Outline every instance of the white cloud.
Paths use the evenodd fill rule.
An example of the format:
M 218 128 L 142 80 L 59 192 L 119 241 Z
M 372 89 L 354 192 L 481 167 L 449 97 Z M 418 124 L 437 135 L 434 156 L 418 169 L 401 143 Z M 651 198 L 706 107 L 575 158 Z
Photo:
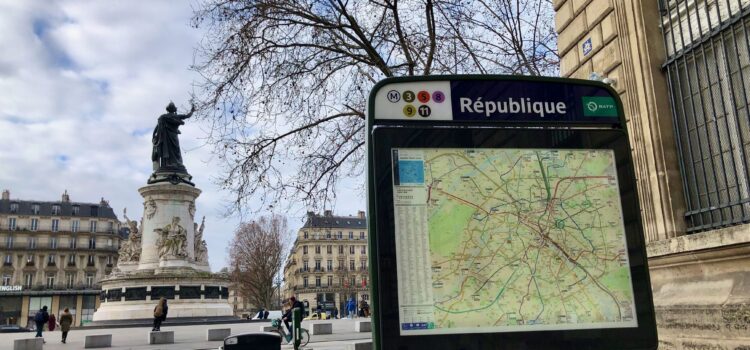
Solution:
M 108 199 L 120 218 L 124 207 L 131 208 L 132 218 L 139 217 L 142 199 L 136 190 L 145 184 L 151 170 L 151 134 L 157 117 L 171 99 L 182 109 L 187 108 L 189 93 L 198 75 L 188 70 L 193 61 L 193 51 L 202 36 L 201 31 L 188 25 L 193 10 L 189 2 L 149 1 L 147 6 L 136 6 L 128 2 L 93 2 L 89 1 L 35 2 L 0 0 L 0 92 L 0 172 L 0 187 L 10 189 L 13 198 L 57 200 L 66 188 L 74 201 L 98 202 L 100 196 Z M 207 216 L 206 234 L 213 271 L 227 265 L 227 246 L 240 218 L 222 218 L 228 195 L 210 181 L 218 176 L 219 165 L 212 159 L 210 146 L 201 143 L 205 135 L 199 122 L 189 120 L 182 130 L 181 140 L 186 165 L 196 185 L 204 191 L 197 201 L 197 216 Z M 364 199 L 355 194 L 362 188 L 353 181 L 347 181 L 337 206 L 341 214 L 355 214 L 364 207 Z M 295 231 L 302 223 L 305 209 L 296 207 L 290 213 L 290 227 Z

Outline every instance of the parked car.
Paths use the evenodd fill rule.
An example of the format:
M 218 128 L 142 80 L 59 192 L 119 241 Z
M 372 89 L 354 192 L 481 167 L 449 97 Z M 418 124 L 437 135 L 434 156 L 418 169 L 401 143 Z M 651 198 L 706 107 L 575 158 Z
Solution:
M 315 311 L 310 314 L 311 315 L 302 319 L 305 320 L 326 320 L 331 318 L 331 316 L 326 312 L 319 313 Z
M 283 316 L 283 312 L 280 310 L 269 310 L 269 314 L 267 318 L 268 320 L 272 320 L 277 318 L 281 318 Z M 247 318 L 253 320 L 258 320 L 258 313 L 256 312 Z
M 31 331 L 30 329 L 16 325 L 0 325 L 0 333 L 10 333 L 23 332 L 27 332 Z

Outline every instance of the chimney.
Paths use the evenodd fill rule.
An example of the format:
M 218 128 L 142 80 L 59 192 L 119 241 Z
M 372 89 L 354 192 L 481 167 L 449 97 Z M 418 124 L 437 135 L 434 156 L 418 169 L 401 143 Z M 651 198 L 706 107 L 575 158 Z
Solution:
M 365 211 L 358 211 L 358 217 L 361 219 L 365 219 Z
M 62 195 L 62 200 L 60 200 L 64 203 L 68 203 L 70 202 L 70 198 L 67 192 L 67 190 L 66 189 Z
M 324 216 L 329 217 L 333 216 L 332 215 L 332 211 L 330 210 L 325 210 L 324 212 Z
M 10 193 L 8 189 L 5 189 L 2 193 L 2 200 L 10 200 Z
M 105 207 L 109 207 L 109 204 L 107 200 L 106 202 L 102 196 L 100 203 L 100 206 Z

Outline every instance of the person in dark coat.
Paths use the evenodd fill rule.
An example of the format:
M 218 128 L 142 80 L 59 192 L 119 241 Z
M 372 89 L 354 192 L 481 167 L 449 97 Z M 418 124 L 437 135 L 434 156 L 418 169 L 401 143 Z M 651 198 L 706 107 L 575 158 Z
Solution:
M 65 308 L 63 313 L 60 316 L 59 320 L 60 328 L 62 332 L 62 343 L 66 343 L 67 336 L 71 326 L 73 322 L 73 318 L 71 313 L 70 313 L 68 308 Z
M 269 315 L 269 311 L 267 310 L 265 310 L 264 313 L 263 317 L 264 321 L 266 319 L 268 319 Z
M 293 296 L 290 298 L 291 306 L 287 312 L 283 315 L 283 320 L 288 330 L 290 335 L 292 334 L 291 324 L 292 320 L 292 315 L 293 311 L 295 308 L 299 308 L 302 314 L 304 315 L 304 304 L 296 299 L 297 298 Z
M 168 307 L 166 298 L 161 297 L 157 305 L 154 310 L 154 323 L 152 331 L 160 331 L 160 327 L 162 323 L 166 318 L 168 313 Z
M 34 337 L 43 337 L 42 333 L 44 328 L 44 326 L 49 320 L 49 315 L 47 311 L 47 307 L 45 304 L 36 314 L 34 318 L 34 320 L 36 327 L 36 336 Z

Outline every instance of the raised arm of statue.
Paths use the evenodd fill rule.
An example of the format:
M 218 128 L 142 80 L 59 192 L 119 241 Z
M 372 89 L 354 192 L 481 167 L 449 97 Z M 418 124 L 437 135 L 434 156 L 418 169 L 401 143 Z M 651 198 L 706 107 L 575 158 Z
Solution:
M 196 109 L 194 103 L 192 106 L 191 104 L 191 109 L 187 114 L 181 115 L 177 115 L 178 118 L 182 119 L 186 119 L 191 117 L 195 110 Z

